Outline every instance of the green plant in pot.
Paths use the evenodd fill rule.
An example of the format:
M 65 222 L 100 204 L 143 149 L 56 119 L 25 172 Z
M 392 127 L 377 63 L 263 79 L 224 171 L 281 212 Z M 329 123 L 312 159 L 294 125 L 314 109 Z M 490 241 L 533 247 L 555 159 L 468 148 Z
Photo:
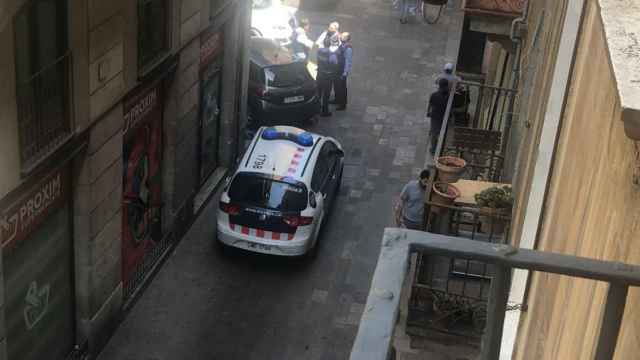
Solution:
M 496 235 L 504 233 L 505 221 L 504 217 L 510 214 L 514 201 L 511 186 L 495 186 L 484 190 L 474 196 L 476 203 L 480 209 L 480 220 L 481 226 L 480 231 L 484 233 Z

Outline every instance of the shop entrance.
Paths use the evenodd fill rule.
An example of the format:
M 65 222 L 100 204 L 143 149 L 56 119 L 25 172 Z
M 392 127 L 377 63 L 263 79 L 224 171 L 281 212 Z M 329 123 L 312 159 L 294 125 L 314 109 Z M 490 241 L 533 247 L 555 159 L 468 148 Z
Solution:
M 28 192 L 2 215 L 0 226 L 3 251 L 3 262 L 5 297 L 5 322 L 7 338 L 7 351 L 9 359 L 35 360 L 41 359 L 64 360 L 72 350 L 75 342 L 73 259 L 71 212 L 68 169 L 55 171 Z

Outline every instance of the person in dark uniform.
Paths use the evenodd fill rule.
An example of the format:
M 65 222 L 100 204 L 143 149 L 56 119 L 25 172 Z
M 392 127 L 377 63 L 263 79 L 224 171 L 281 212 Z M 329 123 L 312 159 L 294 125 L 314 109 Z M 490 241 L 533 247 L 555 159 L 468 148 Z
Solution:
M 427 111 L 427 117 L 430 117 L 431 121 L 430 132 L 431 144 L 430 151 L 432 155 L 434 155 L 446 110 L 449 94 L 449 83 L 447 79 L 443 78 L 438 80 L 438 90 L 430 95 Z
M 328 33 L 324 40 L 323 47 L 317 50 L 317 75 L 316 79 L 321 105 L 321 112 L 320 116 L 327 117 L 333 115 L 329 111 L 329 99 L 334 81 L 338 72 L 339 68 L 337 49 L 332 46 L 332 39 L 338 36 L 337 34 Z
M 351 42 L 351 35 L 347 32 L 341 33 L 341 43 L 339 51 L 338 49 L 339 57 L 339 67 L 341 70 L 336 79 L 335 86 L 335 102 L 337 105 L 336 111 L 345 110 L 347 105 L 347 79 L 350 73 L 351 73 L 353 52 Z

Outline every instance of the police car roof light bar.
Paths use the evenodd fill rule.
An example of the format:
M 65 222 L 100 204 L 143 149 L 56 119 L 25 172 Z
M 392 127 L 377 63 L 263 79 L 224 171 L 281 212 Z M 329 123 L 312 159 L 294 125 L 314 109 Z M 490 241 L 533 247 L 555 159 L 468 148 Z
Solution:
M 287 132 L 279 131 L 272 127 L 265 129 L 262 133 L 261 137 L 265 140 L 288 140 L 293 142 L 301 146 L 307 147 L 312 146 L 314 142 L 313 137 L 309 132 L 305 132 L 298 134 Z

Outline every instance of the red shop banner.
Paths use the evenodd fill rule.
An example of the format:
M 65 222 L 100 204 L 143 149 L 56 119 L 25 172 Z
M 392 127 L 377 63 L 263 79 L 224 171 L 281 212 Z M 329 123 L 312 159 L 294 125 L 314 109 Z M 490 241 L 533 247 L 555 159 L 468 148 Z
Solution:
M 47 177 L 29 190 L 23 196 L 0 215 L 0 241 L 2 248 L 6 248 L 10 246 L 14 246 L 25 239 L 45 221 L 49 215 L 61 206 L 67 200 L 69 188 L 69 178 L 67 172 L 67 168 L 63 167 L 46 176 Z
M 137 95 L 125 101 L 124 107 L 123 182 L 122 219 L 122 232 L 123 280 L 126 285 L 139 266 L 143 264 L 145 257 L 156 245 L 160 241 L 161 211 L 160 207 L 162 196 L 161 189 L 162 119 L 162 95 L 161 82 L 157 82 Z

